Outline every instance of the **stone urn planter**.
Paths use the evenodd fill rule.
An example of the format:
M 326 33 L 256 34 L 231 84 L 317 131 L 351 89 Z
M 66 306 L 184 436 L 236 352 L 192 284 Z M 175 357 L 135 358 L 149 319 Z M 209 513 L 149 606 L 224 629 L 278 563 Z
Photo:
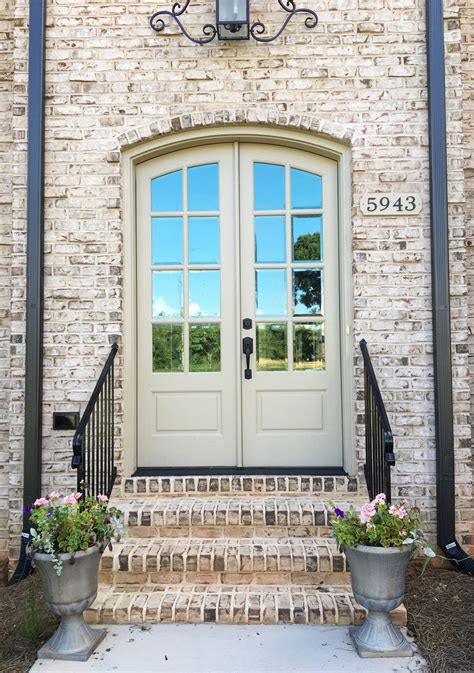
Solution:
M 32 552 L 32 558 L 41 578 L 46 604 L 53 613 L 61 617 L 61 622 L 57 630 L 49 640 L 38 652 L 38 659 L 52 659 L 86 661 L 105 636 L 107 629 L 93 629 L 85 623 L 82 612 L 91 605 L 96 597 L 98 586 L 98 572 L 101 553 L 101 549 L 96 545 L 85 551 L 79 551 L 72 554 L 61 553 L 57 556 L 62 562 L 62 571 L 58 577 L 51 556 L 45 553 Z
M 367 617 L 363 625 L 350 628 L 350 634 L 360 657 L 392 657 L 413 656 L 414 650 L 399 629 L 392 624 L 390 612 L 400 605 L 404 599 L 406 570 L 412 550 L 407 546 L 395 547 L 382 547 L 359 545 L 349 546 L 345 545 L 344 549 L 351 572 L 353 593 L 357 601 L 369 611 Z

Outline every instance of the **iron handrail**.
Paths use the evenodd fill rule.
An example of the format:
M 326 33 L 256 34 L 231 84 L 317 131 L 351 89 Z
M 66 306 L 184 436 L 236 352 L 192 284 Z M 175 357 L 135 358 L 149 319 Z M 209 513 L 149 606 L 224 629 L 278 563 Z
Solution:
M 119 346 L 114 343 L 99 377 L 76 430 L 72 443 L 73 455 L 71 464 L 72 468 L 77 470 L 77 490 L 88 495 L 96 495 L 103 494 L 110 496 L 116 476 L 116 468 L 114 464 L 114 403 L 115 399 L 114 382 L 114 360 Z
M 364 469 L 369 495 L 372 499 L 379 493 L 385 493 L 387 502 L 391 502 L 391 467 L 395 465 L 394 444 L 393 435 L 365 339 L 362 339 L 359 344 L 362 353 L 364 364 L 364 398 L 365 438 L 366 460 Z

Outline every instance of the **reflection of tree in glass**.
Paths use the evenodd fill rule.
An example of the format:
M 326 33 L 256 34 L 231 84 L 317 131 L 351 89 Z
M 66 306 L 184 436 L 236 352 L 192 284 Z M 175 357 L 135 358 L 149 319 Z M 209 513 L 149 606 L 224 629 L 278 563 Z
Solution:
M 295 306 L 302 304 L 309 310 L 305 311 L 298 310 L 298 313 L 305 313 L 316 314 L 321 312 L 321 283 L 320 272 L 317 270 L 297 270 L 294 275 L 294 289 L 293 287 Z M 294 245 L 294 261 L 315 261 L 320 260 L 320 232 L 299 235 Z
M 220 371 L 220 326 L 217 324 L 190 325 L 190 371 L 196 372 L 199 371 Z
M 320 235 L 319 231 L 314 233 L 309 233 L 298 236 L 298 237 L 294 244 L 294 261 L 320 261 Z
M 269 324 L 265 325 L 258 325 L 257 334 L 257 348 L 258 370 L 279 370 L 286 369 L 287 365 L 287 346 L 286 325 L 274 324 Z
M 153 331 L 152 342 L 153 372 L 179 372 L 183 371 L 183 325 L 153 325 Z
M 324 362 L 325 358 L 324 347 L 324 337 L 321 332 L 321 327 L 313 325 L 297 325 L 295 329 L 295 352 L 294 356 L 296 369 L 324 369 Z

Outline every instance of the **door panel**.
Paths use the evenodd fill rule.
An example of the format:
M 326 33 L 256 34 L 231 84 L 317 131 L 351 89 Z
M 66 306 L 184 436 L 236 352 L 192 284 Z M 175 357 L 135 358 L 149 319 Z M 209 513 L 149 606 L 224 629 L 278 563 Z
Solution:
M 241 146 L 240 159 L 241 191 L 241 288 L 242 317 L 252 319 L 252 330 L 242 330 L 242 338 L 251 337 L 256 345 L 252 359 L 252 378 L 242 380 L 243 460 L 245 466 L 334 466 L 342 464 L 342 451 L 337 210 L 337 167 L 335 162 L 305 152 L 250 144 Z
M 144 164 L 137 168 L 137 311 L 138 375 L 138 441 L 140 466 L 229 466 L 237 464 L 237 410 L 239 401 L 235 362 L 238 349 L 236 334 L 236 312 L 238 301 L 235 279 L 235 255 L 238 248 L 238 229 L 234 217 L 233 149 L 230 144 L 175 153 Z

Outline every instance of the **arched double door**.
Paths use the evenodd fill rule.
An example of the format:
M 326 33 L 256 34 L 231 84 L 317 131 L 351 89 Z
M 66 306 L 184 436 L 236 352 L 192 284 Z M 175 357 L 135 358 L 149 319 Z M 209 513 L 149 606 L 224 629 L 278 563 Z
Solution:
M 139 165 L 136 172 L 137 208 L 137 418 L 138 463 L 140 467 L 215 467 L 222 466 L 277 467 L 342 466 L 342 437 L 337 198 L 337 162 L 308 152 L 268 144 L 224 143 L 174 152 Z

